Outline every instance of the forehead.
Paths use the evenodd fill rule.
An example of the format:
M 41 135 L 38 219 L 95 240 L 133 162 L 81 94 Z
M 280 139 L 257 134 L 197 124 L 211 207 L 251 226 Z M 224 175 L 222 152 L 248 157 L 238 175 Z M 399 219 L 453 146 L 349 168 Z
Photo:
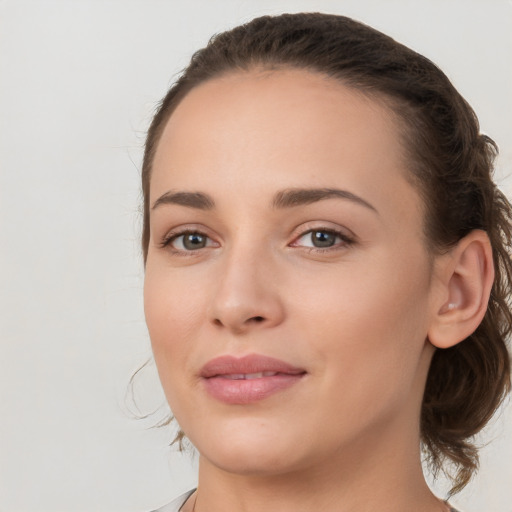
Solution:
M 386 135 L 389 150 L 397 149 L 400 143 L 394 113 L 385 106 L 383 101 L 371 99 L 361 91 L 348 87 L 338 80 L 319 73 L 293 68 L 276 70 L 256 70 L 241 72 L 232 72 L 201 84 L 192 89 L 177 106 L 167 123 L 160 141 L 160 147 L 176 146 L 179 138 L 180 148 L 187 149 L 193 143 L 203 142 L 205 149 L 213 144 L 228 142 L 234 147 L 241 143 L 271 147 L 271 137 L 266 140 L 259 135 L 272 134 L 277 146 L 286 149 L 283 143 L 293 144 L 308 139 L 311 143 L 342 144 L 347 148 L 354 138 L 379 139 Z
M 192 89 L 177 106 L 164 129 L 155 155 L 151 188 L 151 197 L 176 187 L 189 190 L 204 189 L 220 193 L 230 188 L 249 193 L 255 190 L 265 191 L 270 183 L 273 187 L 324 187 L 335 186 L 362 191 L 369 199 L 389 191 L 394 196 L 397 189 L 402 188 L 402 193 L 415 194 L 404 178 L 406 165 L 396 117 L 383 103 L 322 74 L 296 69 L 282 69 L 275 71 L 255 70 L 228 74 L 208 81 Z

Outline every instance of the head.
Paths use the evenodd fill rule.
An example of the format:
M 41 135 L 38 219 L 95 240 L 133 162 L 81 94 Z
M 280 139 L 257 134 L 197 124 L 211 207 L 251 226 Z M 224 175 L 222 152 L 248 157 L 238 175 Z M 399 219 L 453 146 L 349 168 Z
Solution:
M 427 59 L 371 28 L 341 16 L 310 13 L 257 18 L 249 23 L 213 37 L 207 47 L 195 53 L 190 64 L 162 101 L 148 132 L 142 172 L 144 203 L 143 250 L 145 262 L 150 254 L 152 205 L 157 198 L 150 195 L 156 160 L 168 158 L 161 142 L 168 139 L 172 119 L 183 126 L 184 112 L 192 113 L 212 97 L 219 101 L 226 98 L 226 92 L 231 86 L 237 99 L 254 96 L 254 91 L 290 89 L 289 94 L 296 97 L 299 112 L 305 113 L 300 97 L 316 106 L 315 97 L 308 98 L 305 91 L 332 96 L 332 105 L 339 101 L 345 120 L 332 119 L 332 154 L 338 155 L 336 133 L 342 146 L 353 131 L 362 136 L 350 144 L 363 155 L 366 147 L 358 143 L 374 123 L 379 132 L 371 140 L 385 169 L 399 163 L 400 170 L 391 177 L 375 176 L 376 186 L 382 191 L 391 183 L 405 187 L 401 197 L 408 197 L 410 212 L 417 212 L 417 224 L 409 224 L 410 234 L 417 233 L 414 244 L 404 245 L 394 256 L 410 249 L 412 255 L 399 263 L 406 266 L 412 257 L 423 262 L 419 268 L 411 264 L 411 272 L 421 272 L 410 281 L 431 290 L 433 279 L 453 281 L 443 283 L 448 295 L 441 300 L 436 328 L 424 327 L 421 307 L 432 307 L 433 292 L 416 297 L 417 289 L 400 289 L 399 283 L 385 282 L 396 289 L 396 302 L 402 295 L 417 300 L 419 322 L 400 328 L 405 337 L 424 336 L 428 348 L 406 360 L 418 362 L 420 404 L 418 413 L 421 441 L 435 469 L 445 462 L 456 463 L 455 491 L 466 485 L 479 460 L 471 438 L 486 425 L 510 386 L 510 363 L 505 341 L 512 329 L 512 315 L 509 307 L 512 275 L 510 252 L 512 233 L 510 204 L 492 182 L 493 161 L 497 150 L 491 139 L 481 134 L 475 114 L 441 71 Z M 439 263 L 450 269 L 450 262 L 468 247 L 477 247 L 476 252 L 488 252 L 489 266 L 482 293 L 486 303 L 464 323 L 460 318 L 459 303 L 464 302 L 466 287 L 460 285 L 462 270 L 454 280 L 438 271 Z M 394 206 L 402 201 L 392 188 L 387 193 Z M 283 179 L 284 189 L 294 182 L 290 172 Z M 296 187 L 301 188 L 304 172 L 298 174 Z M 278 318 L 280 306 L 267 317 Z M 392 160 L 386 168 L 386 146 Z M 357 118 L 368 121 L 357 129 Z M 398 220 L 400 208 L 389 214 Z M 367 179 L 362 187 L 368 189 L 371 179 Z M 257 314 L 253 323 L 266 316 Z M 381 266 L 379 271 L 383 276 L 387 267 Z M 354 295 L 364 302 L 364 294 Z M 324 313 L 334 318 L 334 310 Z M 386 300 L 376 292 L 375 299 Z M 288 92 L 280 98 L 286 103 Z

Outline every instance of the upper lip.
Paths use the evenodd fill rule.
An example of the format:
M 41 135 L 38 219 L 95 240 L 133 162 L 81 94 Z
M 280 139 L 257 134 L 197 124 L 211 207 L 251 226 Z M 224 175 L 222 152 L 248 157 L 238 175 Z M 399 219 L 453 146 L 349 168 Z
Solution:
M 295 375 L 307 373 L 304 369 L 297 367 L 278 359 L 258 354 L 252 354 L 241 357 L 237 357 L 229 355 L 222 356 L 212 359 L 203 366 L 200 372 L 201 378 L 209 378 L 222 375 L 243 374 L 252 374 L 264 372 L 271 372 Z

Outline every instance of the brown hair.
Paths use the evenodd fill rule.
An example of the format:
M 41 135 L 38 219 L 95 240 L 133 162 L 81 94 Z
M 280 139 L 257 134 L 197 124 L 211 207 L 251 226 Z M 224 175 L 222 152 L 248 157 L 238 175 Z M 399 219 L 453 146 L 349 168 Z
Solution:
M 189 65 L 161 102 L 147 135 L 142 174 L 144 213 L 142 244 L 145 261 L 149 242 L 149 190 L 152 162 L 162 132 L 175 107 L 191 89 L 208 80 L 228 72 L 265 68 L 293 67 L 322 73 L 385 103 L 399 120 L 411 172 L 409 177 L 421 193 L 425 209 L 425 236 L 433 252 L 438 253 L 452 246 L 473 229 L 485 229 L 491 241 L 496 275 L 485 317 L 478 329 L 464 341 L 451 348 L 435 352 L 428 375 L 421 413 L 421 437 L 425 453 L 432 468 L 437 472 L 446 462 L 455 464 L 453 494 L 465 486 L 478 465 L 478 455 L 473 438 L 488 422 L 510 388 L 510 359 L 505 342 L 512 332 L 511 290 L 512 280 L 512 206 L 492 182 L 493 162 L 498 149 L 491 139 L 480 133 L 475 113 L 442 72 L 429 60 L 374 29 L 346 17 L 317 13 L 302 13 L 261 17 L 213 37 L 205 47 L 194 54 Z

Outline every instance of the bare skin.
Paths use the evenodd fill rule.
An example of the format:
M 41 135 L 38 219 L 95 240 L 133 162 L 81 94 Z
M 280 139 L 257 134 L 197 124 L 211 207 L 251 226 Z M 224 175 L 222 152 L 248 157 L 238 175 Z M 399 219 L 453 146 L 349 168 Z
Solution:
M 479 310 L 462 326 L 462 312 L 486 294 L 491 277 L 487 240 L 477 232 L 448 254 L 432 259 L 423 236 L 423 211 L 420 196 L 406 179 L 407 167 L 395 121 L 385 107 L 324 76 L 294 69 L 271 72 L 254 71 L 217 78 L 192 90 L 177 107 L 164 130 L 155 158 L 151 186 L 151 236 L 146 269 L 145 310 L 155 358 L 166 395 L 177 421 L 200 453 L 198 492 L 181 510 L 200 512 L 310 512 L 317 509 L 323 512 L 438 512 L 447 508 L 426 486 L 420 463 L 419 420 L 422 395 L 435 343 L 446 347 L 463 339 L 478 320 Z M 201 372 L 207 362 L 220 356 L 242 357 L 256 353 L 283 361 L 304 372 L 288 387 L 247 403 L 228 403 L 211 393 Z M 474 286 L 465 286 L 461 275 L 469 276 Z

